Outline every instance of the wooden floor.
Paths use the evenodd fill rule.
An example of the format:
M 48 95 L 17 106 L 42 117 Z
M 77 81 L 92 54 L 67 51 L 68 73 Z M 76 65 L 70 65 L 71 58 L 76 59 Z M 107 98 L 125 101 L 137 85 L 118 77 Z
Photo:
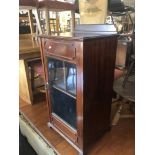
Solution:
M 111 131 L 106 133 L 106 134 L 97 141 L 91 148 L 88 154 L 89 155 L 134 155 L 135 153 L 135 124 L 134 119 L 121 118 L 116 126 L 112 126 Z M 78 153 L 72 146 L 57 133 L 54 130 L 47 127 L 48 117 L 48 111 L 45 102 L 41 102 L 33 105 L 24 104 L 22 100 L 19 104 L 24 106 L 20 106 L 20 112 L 30 123 L 33 128 L 35 128 L 36 132 L 38 132 L 49 145 L 54 149 L 57 154 L 66 155 L 77 155 Z

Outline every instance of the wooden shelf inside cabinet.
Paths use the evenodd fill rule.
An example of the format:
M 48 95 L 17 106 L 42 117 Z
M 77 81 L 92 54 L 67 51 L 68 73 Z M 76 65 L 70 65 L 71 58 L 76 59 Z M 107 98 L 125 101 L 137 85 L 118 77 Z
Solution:
M 98 138 L 108 130 L 109 130 L 111 125 L 110 120 L 110 116 L 112 97 L 112 91 L 114 75 L 115 59 L 116 55 L 117 39 L 117 35 L 113 34 L 107 33 L 109 34 L 101 33 L 99 29 L 98 32 L 99 33 L 89 32 L 85 25 L 87 32 L 85 33 L 81 32 L 71 34 L 68 36 L 40 36 L 42 56 L 44 71 L 46 79 L 45 80 L 48 85 L 46 91 L 47 101 L 49 109 L 49 116 L 50 120 L 49 125 L 67 140 L 74 148 L 78 150 L 80 154 L 84 154 L 88 151 L 91 144 L 95 142 Z M 105 28 L 104 26 L 100 25 L 96 28 Z M 94 27 L 89 28 L 95 30 Z M 75 50 L 76 52 L 75 56 L 74 54 Z M 74 55 L 72 59 L 71 58 Z

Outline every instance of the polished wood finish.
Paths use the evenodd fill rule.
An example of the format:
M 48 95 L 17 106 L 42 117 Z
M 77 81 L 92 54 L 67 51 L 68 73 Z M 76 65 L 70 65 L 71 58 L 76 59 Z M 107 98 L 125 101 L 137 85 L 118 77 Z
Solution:
M 30 34 L 23 34 L 25 35 L 20 35 L 19 38 L 19 58 L 21 59 L 25 59 L 23 60 L 31 58 L 40 57 L 40 52 L 39 45 L 36 43 L 38 42 L 36 42 L 31 39 L 32 35 Z
M 78 6 L 75 2 L 75 4 L 68 3 L 66 2 L 62 2 L 55 0 L 56 1 L 50 0 L 40 0 L 42 1 L 34 0 L 19 0 L 19 5 L 22 6 L 28 6 L 42 8 L 49 7 L 47 8 L 58 10 L 63 10 L 61 11 L 66 10 L 74 10 L 78 8 Z
M 40 50 L 39 45 L 36 41 L 32 40 L 32 34 L 22 34 L 24 35 L 19 35 L 19 59 L 23 59 L 23 60 L 27 59 L 40 57 L 41 53 L 40 55 Z
M 45 70 L 45 78 L 47 83 L 49 83 L 48 77 L 47 64 L 47 57 L 53 57 L 58 59 L 67 61 L 69 60 L 76 64 L 77 72 L 77 91 L 76 98 L 77 120 L 77 143 L 72 139 L 68 137 L 70 137 L 61 126 L 65 123 L 61 120 L 59 120 L 60 125 L 55 126 L 59 131 L 67 135 L 66 139 L 74 144 L 73 147 L 78 147 L 80 151 L 79 152 L 84 154 L 88 151 L 90 146 L 102 135 L 108 130 L 109 130 L 111 125 L 110 118 L 113 80 L 114 76 L 115 61 L 117 42 L 117 35 L 93 35 L 83 34 L 77 37 L 74 33 L 72 37 L 68 37 L 50 36 L 48 37 L 44 36 L 40 36 L 41 44 L 41 50 L 44 68 Z M 52 110 L 51 98 L 49 90 L 47 90 L 47 98 L 49 109 L 50 122 L 54 127 L 53 119 L 53 115 L 51 115 Z M 76 52 L 74 55 L 74 50 Z
M 64 123 L 61 122 L 63 121 L 59 121 L 61 120 L 55 115 L 53 115 L 52 120 L 52 124 L 67 136 L 68 136 L 68 138 L 72 140 L 72 141 L 76 143 L 77 141 L 77 131 L 71 130 L 70 127 L 66 126 L 68 125 Z
M 31 6 L 35 7 L 36 5 L 37 0 L 19 0 L 19 5 L 22 6 Z
M 117 44 L 117 42 L 116 37 L 111 36 L 109 37 L 101 38 L 97 38 L 94 40 L 90 40 L 86 41 L 84 45 L 83 63 L 83 76 L 84 74 L 83 80 L 84 82 L 83 87 L 83 110 L 84 108 L 83 115 L 83 140 L 84 142 L 82 147 L 87 148 L 89 144 L 96 140 L 96 138 L 100 137 L 105 131 L 109 130 L 111 125 L 110 118 L 111 109 L 112 91 L 114 74 L 115 62 L 115 55 Z M 91 136 L 94 135 L 96 136 Z
M 74 4 L 69 3 L 65 2 L 61 2 L 56 0 L 55 1 L 47 0 L 41 0 L 41 2 L 40 0 L 38 4 L 39 8 L 49 7 L 48 8 L 56 10 L 62 10 L 60 11 L 67 10 L 75 10 L 76 9 L 76 5 Z
M 73 60 L 76 56 L 76 49 L 73 41 L 63 41 L 65 40 L 58 41 L 47 39 L 46 40 L 44 43 L 44 48 L 46 49 L 45 51 L 47 55 L 51 55 L 52 57 L 52 55 L 57 56 L 59 57 L 68 59 Z M 60 45 L 61 43 L 61 47 Z
M 134 119 L 129 119 L 125 118 L 127 119 L 120 119 L 119 124 L 115 126 L 112 126 L 111 130 L 104 135 L 97 141 L 96 141 L 94 145 L 92 145 L 87 155 L 134 155 L 135 153 L 134 149 L 135 147 L 135 126 Z M 33 105 L 29 105 L 25 102 L 21 100 L 20 100 L 19 105 L 20 103 L 20 112 L 28 122 L 33 128 L 47 143 L 56 153 L 56 154 L 65 155 L 78 155 L 78 152 L 65 140 L 58 133 L 52 129 L 48 128 L 47 124 L 48 120 L 48 110 L 47 105 L 43 102 L 36 102 L 38 103 Z M 113 110 L 111 111 L 115 111 L 115 107 L 111 109 Z

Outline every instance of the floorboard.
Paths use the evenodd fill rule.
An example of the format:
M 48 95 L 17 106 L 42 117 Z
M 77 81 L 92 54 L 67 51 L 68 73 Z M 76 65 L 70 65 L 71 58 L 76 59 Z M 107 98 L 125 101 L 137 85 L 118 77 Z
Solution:
M 134 155 L 135 153 L 135 123 L 133 118 L 129 119 L 125 118 L 121 118 L 116 126 L 112 126 L 111 130 L 101 137 L 91 148 L 88 153 L 88 155 Z M 21 104 L 25 106 L 20 106 L 20 113 L 29 121 L 32 126 L 45 141 L 58 153 L 62 155 L 78 155 L 78 152 L 65 140 L 57 133 L 54 130 L 47 127 L 48 117 L 48 111 L 47 106 L 45 102 L 40 102 L 38 103 L 33 105 L 27 104 L 26 107 L 24 103 Z M 19 101 L 22 102 L 24 101 Z

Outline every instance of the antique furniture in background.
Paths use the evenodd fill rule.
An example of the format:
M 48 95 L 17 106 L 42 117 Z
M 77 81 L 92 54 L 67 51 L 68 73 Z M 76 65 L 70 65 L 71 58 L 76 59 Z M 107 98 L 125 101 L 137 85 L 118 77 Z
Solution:
M 37 43 L 31 39 L 31 35 L 29 34 L 23 34 L 25 35 L 20 35 L 19 46 L 19 96 L 22 100 L 26 102 L 26 103 L 33 104 L 33 101 L 34 95 L 38 93 L 44 89 L 44 82 L 42 69 L 42 65 L 40 55 L 40 51 L 39 47 Z
M 69 1 L 64 2 L 57 0 L 25 0 L 21 0 L 19 1 L 20 9 L 25 9 L 33 10 L 34 12 L 35 17 L 37 25 L 37 28 L 39 32 L 39 34 L 51 34 L 50 25 L 50 16 L 49 12 L 52 11 L 56 12 L 56 28 L 55 32 L 58 33 L 59 33 L 59 21 L 58 12 L 65 11 L 71 11 L 71 31 L 73 31 L 75 26 L 75 11 L 78 7 L 78 6 L 77 2 L 73 3 L 69 3 Z M 41 22 L 41 12 L 44 11 L 45 11 L 45 23 L 44 26 Z
M 66 37 L 62 36 L 46 36 L 44 35 L 40 36 L 41 51 L 42 59 L 46 82 L 46 93 L 49 110 L 49 121 L 48 125 L 58 132 L 62 136 L 74 147 L 78 150 L 80 154 L 87 152 L 91 144 L 95 142 L 100 136 L 110 129 L 111 124 L 110 120 L 110 116 L 112 96 L 112 92 L 114 73 L 117 42 L 117 37 L 115 29 L 112 25 L 80 25 L 76 28 L 75 33 L 70 34 Z

